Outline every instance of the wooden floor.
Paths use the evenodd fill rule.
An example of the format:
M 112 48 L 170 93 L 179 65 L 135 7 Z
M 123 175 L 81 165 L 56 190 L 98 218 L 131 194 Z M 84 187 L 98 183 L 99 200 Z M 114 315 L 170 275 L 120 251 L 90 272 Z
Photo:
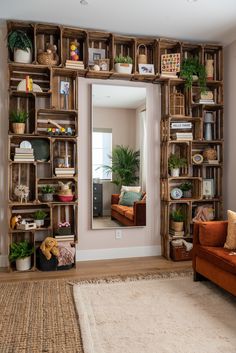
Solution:
M 7 281 L 7 282 L 31 280 L 60 279 L 85 280 L 96 278 L 101 278 L 115 276 L 127 276 L 141 274 L 152 274 L 167 271 L 179 271 L 191 269 L 192 265 L 190 261 L 176 262 L 167 260 L 162 257 L 143 257 L 139 258 L 120 259 L 112 260 L 108 260 L 90 261 L 78 262 L 76 268 L 66 271 L 58 271 L 44 272 L 40 271 L 28 272 L 12 272 L 0 271 L 0 282 Z

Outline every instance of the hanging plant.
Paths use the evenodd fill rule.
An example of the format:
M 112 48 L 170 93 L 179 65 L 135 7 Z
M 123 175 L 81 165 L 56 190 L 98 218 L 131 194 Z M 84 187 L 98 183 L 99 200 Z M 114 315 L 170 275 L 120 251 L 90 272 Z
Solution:
M 185 59 L 181 62 L 181 66 L 180 77 L 184 79 L 185 81 L 185 88 L 191 88 L 194 80 L 194 76 L 198 76 L 198 82 L 200 89 L 201 93 L 206 91 L 206 76 L 207 78 L 205 66 L 198 61 L 200 60 L 196 57 L 190 57 Z

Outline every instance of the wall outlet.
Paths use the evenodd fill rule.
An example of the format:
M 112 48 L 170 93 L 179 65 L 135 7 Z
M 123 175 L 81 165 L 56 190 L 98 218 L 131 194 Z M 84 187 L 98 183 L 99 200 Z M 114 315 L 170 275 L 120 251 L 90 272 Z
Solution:
M 121 239 L 122 237 L 122 230 L 118 229 L 115 231 L 115 238 L 117 239 Z

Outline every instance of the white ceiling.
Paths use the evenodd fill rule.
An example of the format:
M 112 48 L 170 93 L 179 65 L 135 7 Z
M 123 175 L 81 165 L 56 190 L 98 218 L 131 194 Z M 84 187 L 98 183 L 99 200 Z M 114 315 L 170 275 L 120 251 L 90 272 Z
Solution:
M 88 6 L 81 5 L 79 0 L 0 0 L 0 17 L 4 19 L 17 19 L 44 22 L 50 22 L 71 25 L 93 29 L 97 29 L 126 34 L 169 37 L 178 39 L 207 42 L 208 41 L 214 41 L 224 44 L 228 44 L 236 39 L 236 0 L 201 0 L 189 2 L 186 0 L 88 0 Z
M 119 86 L 98 84 L 92 84 L 92 96 L 93 106 L 96 107 L 119 108 L 135 109 L 144 104 L 146 97 L 146 88 L 138 87 Z

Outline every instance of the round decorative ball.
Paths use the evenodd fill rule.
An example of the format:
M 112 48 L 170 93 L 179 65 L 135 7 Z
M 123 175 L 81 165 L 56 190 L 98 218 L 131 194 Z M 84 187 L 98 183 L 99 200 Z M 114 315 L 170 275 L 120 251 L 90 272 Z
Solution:
M 217 151 L 215 149 L 211 148 L 208 148 L 204 150 L 203 155 L 204 159 L 207 160 L 216 160 L 217 158 Z

